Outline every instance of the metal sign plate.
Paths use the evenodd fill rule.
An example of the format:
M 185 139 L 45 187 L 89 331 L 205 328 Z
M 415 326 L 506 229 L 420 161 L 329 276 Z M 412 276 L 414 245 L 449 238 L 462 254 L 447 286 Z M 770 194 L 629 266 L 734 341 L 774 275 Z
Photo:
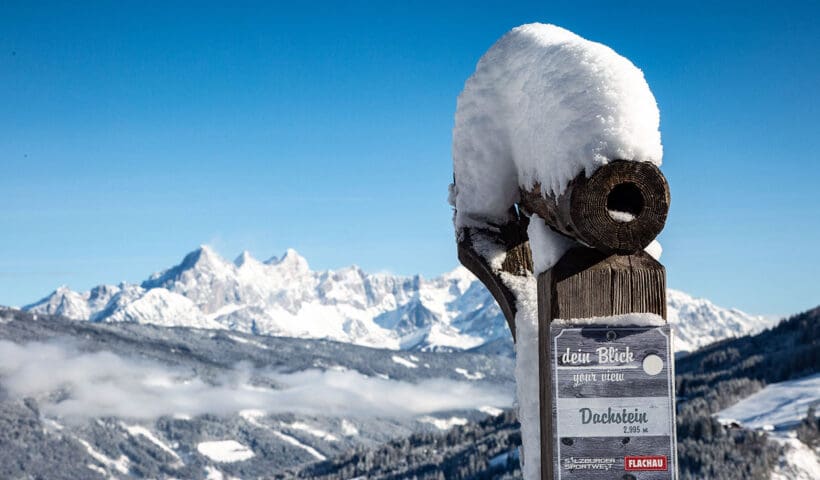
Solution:
M 554 435 L 555 478 L 561 480 L 612 479 L 625 480 L 672 480 L 677 478 L 675 434 L 674 370 L 669 327 L 573 326 L 554 322 L 550 328 L 550 358 Z

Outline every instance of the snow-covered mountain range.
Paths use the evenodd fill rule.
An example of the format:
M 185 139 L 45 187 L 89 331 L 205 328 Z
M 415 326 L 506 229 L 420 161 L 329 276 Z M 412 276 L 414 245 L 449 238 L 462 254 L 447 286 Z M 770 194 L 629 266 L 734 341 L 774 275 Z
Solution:
M 120 322 L 233 330 L 246 333 L 305 338 L 323 338 L 367 346 L 407 350 L 468 349 L 510 336 L 504 317 L 490 294 L 474 276 L 462 267 L 433 279 L 367 273 L 355 266 L 332 271 L 312 271 L 306 259 L 290 249 L 283 256 L 261 262 L 245 251 L 233 262 L 227 261 L 206 245 L 184 256 L 180 264 L 155 274 L 140 284 L 100 285 L 86 292 L 77 292 L 62 286 L 43 299 L 23 308 L 34 313 L 57 314 L 79 320 L 98 322 Z M 688 351 L 720 339 L 759 331 L 773 323 L 771 319 L 749 315 L 738 310 L 721 308 L 704 299 L 696 299 L 680 291 L 668 290 L 668 315 L 676 330 L 676 351 Z

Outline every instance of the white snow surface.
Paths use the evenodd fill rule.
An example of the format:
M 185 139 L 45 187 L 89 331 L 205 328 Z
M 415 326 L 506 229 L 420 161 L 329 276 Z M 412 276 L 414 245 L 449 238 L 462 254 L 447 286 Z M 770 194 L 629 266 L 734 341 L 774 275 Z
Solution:
M 603 317 L 589 317 L 577 319 L 555 319 L 551 322 L 555 324 L 578 325 L 610 325 L 614 324 L 619 325 L 642 326 L 662 326 L 667 323 L 663 318 L 655 314 L 649 313 L 630 313 Z
M 183 466 L 183 461 L 175 451 L 168 445 L 157 437 L 148 429 L 140 425 L 128 425 L 122 422 L 121 425 L 127 432 L 133 436 L 142 436 L 155 445 L 173 457 L 176 461 L 175 467 Z
M 282 424 L 288 428 L 294 430 L 301 431 L 313 436 L 330 442 L 335 442 L 339 439 L 334 435 L 321 429 L 303 422 L 296 421 L 298 422 L 286 423 Z
M 225 474 L 216 468 L 210 465 L 206 465 L 204 469 L 206 474 L 206 480 L 240 480 L 235 477 Z
M 656 260 L 660 260 L 663 250 L 662 246 L 657 239 L 651 242 L 645 249 L 645 253 L 646 252 Z
M 477 409 L 479 410 L 479 411 L 493 417 L 496 416 L 503 414 L 503 410 L 499 408 L 491 406 L 483 406 Z
M 771 480 L 815 480 L 820 479 L 820 452 L 813 450 L 808 446 L 796 438 L 776 438 L 775 440 L 786 446 L 786 451 L 771 476 Z
M 479 380 L 484 378 L 484 373 L 478 372 L 472 373 L 465 369 L 461 368 L 455 368 L 454 371 L 469 380 Z
M 533 23 L 514 28 L 495 43 L 482 57 L 458 98 L 453 135 L 453 150 L 455 185 L 451 190 L 451 201 L 456 208 L 456 228 L 489 222 L 504 222 L 508 208 L 517 200 L 519 186 L 529 188 L 540 182 L 545 193 L 561 194 L 571 179 L 583 172 L 588 176 L 601 166 L 615 159 L 651 162 L 660 166 L 662 154 L 658 107 L 640 69 L 605 45 L 587 40 L 565 29 L 552 25 Z
M 425 416 L 418 419 L 419 422 L 432 424 L 436 428 L 440 430 L 444 431 L 448 430 L 457 425 L 465 425 L 469 422 L 466 418 L 458 417 L 442 418 L 438 418 L 429 416 Z
M 288 443 L 307 452 L 315 458 L 320 461 L 324 461 L 327 457 L 322 454 L 314 448 L 310 446 L 303 443 L 294 437 L 278 431 L 272 431 L 275 436 Z
M 418 365 L 411 361 L 396 355 L 395 355 L 390 358 L 393 362 L 406 367 L 409 368 L 414 369 L 418 367 Z
M 634 213 L 616 210 L 608 210 L 610 217 L 617 222 L 623 223 L 627 223 L 632 221 L 637 217 Z
M 129 470 L 130 460 L 124 455 L 120 455 L 119 459 L 114 459 L 97 450 L 87 441 L 81 438 L 77 437 L 76 438 L 84 447 L 89 455 L 96 461 L 110 470 L 115 470 L 122 474 L 128 474 Z
M 346 419 L 342 419 L 340 427 L 344 436 L 349 437 L 355 436 L 359 435 L 359 431 L 357 427 L 350 421 Z
M 574 241 L 554 231 L 546 225 L 545 221 L 539 216 L 534 214 L 530 219 L 528 227 L 528 236 L 532 254 L 535 276 L 536 276 L 548 270 L 554 266 L 568 249 L 575 245 Z
M 820 373 L 797 379 L 768 385 L 758 392 L 715 414 L 724 425 L 736 421 L 746 428 L 762 430 L 770 433 L 770 438 L 784 446 L 786 450 L 772 474 L 771 480 L 815 480 L 820 478 L 820 449 L 813 449 L 796 438 L 795 427 L 806 417 L 808 409 L 811 405 L 820 406 Z
M 255 427 L 271 431 L 276 437 L 290 444 L 307 452 L 319 461 L 323 461 L 327 458 L 312 447 L 303 443 L 294 437 L 277 430 L 272 427 L 259 421 L 267 415 L 264 411 L 256 409 L 247 409 L 239 412 L 239 415 L 249 423 Z M 293 425 L 286 425 L 284 427 L 294 428 Z M 295 428 L 298 430 L 305 430 L 302 428 Z M 303 425 L 309 428 L 306 424 L 300 424 Z
M 243 461 L 251 458 L 255 455 L 248 447 L 234 440 L 220 440 L 216 441 L 210 441 L 202 442 L 197 445 L 197 451 L 201 454 L 209 458 L 214 461 L 225 463 Z
M 727 420 L 731 419 L 739 422 L 746 428 L 773 430 L 775 434 L 783 434 L 794 427 L 806 416 L 809 406 L 814 405 L 820 408 L 820 373 L 806 377 L 768 385 L 760 391 L 721 411 L 716 414 L 718 418 Z
M 540 478 L 540 443 L 539 382 L 533 379 L 539 379 L 538 323 L 537 306 L 537 284 L 534 276 L 518 277 L 502 273 L 502 279 L 509 288 L 516 293 L 517 309 L 515 320 L 516 334 L 516 358 L 515 373 L 517 393 L 518 411 L 522 441 L 521 465 L 523 477 L 529 479 Z
M 229 336 L 232 341 L 263 346 L 252 337 L 259 334 L 307 338 L 324 338 L 373 347 L 410 350 L 469 349 L 500 338 L 511 339 L 503 314 L 485 287 L 463 266 L 434 279 L 365 273 L 356 266 L 333 271 L 312 271 L 307 266 L 307 261 L 292 249 L 273 263 L 260 262 L 245 252 L 235 264 L 225 260 L 206 246 L 186 255 L 180 264 L 153 276 L 142 284 L 102 285 L 81 293 L 62 287 L 40 301 L 23 308 L 34 313 L 59 314 L 80 320 L 135 323 L 230 330 L 246 334 Z M 675 350 L 691 350 L 720 339 L 754 333 L 775 323 L 775 319 L 748 315 L 738 310 L 721 308 L 704 299 L 696 299 L 682 292 L 668 290 L 668 316 L 676 332 Z M 505 252 L 493 244 L 485 241 L 480 252 L 500 267 Z M 536 228 L 530 223 L 534 259 L 545 266 Z M 557 235 L 543 225 L 544 236 Z

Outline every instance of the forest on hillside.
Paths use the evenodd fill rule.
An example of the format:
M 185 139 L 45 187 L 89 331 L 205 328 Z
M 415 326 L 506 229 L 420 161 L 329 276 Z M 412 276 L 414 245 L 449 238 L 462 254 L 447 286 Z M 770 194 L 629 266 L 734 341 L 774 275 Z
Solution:
M 713 414 L 771 384 L 820 372 L 820 307 L 785 320 L 775 327 L 756 335 L 722 341 L 677 360 L 676 369 L 678 456 L 681 480 L 716 478 L 727 480 L 768 479 L 783 452 L 783 447 L 769 439 L 766 433 L 721 424 Z M 519 428 L 514 412 L 510 410 L 496 417 L 455 427 L 447 432 L 418 434 L 369 449 L 361 448 L 322 462 L 288 472 L 282 476 L 329 480 L 357 478 L 382 479 L 504 479 L 521 478 L 518 451 L 521 440 Z M 810 446 L 820 445 L 820 422 L 812 410 L 798 428 L 798 438 Z

